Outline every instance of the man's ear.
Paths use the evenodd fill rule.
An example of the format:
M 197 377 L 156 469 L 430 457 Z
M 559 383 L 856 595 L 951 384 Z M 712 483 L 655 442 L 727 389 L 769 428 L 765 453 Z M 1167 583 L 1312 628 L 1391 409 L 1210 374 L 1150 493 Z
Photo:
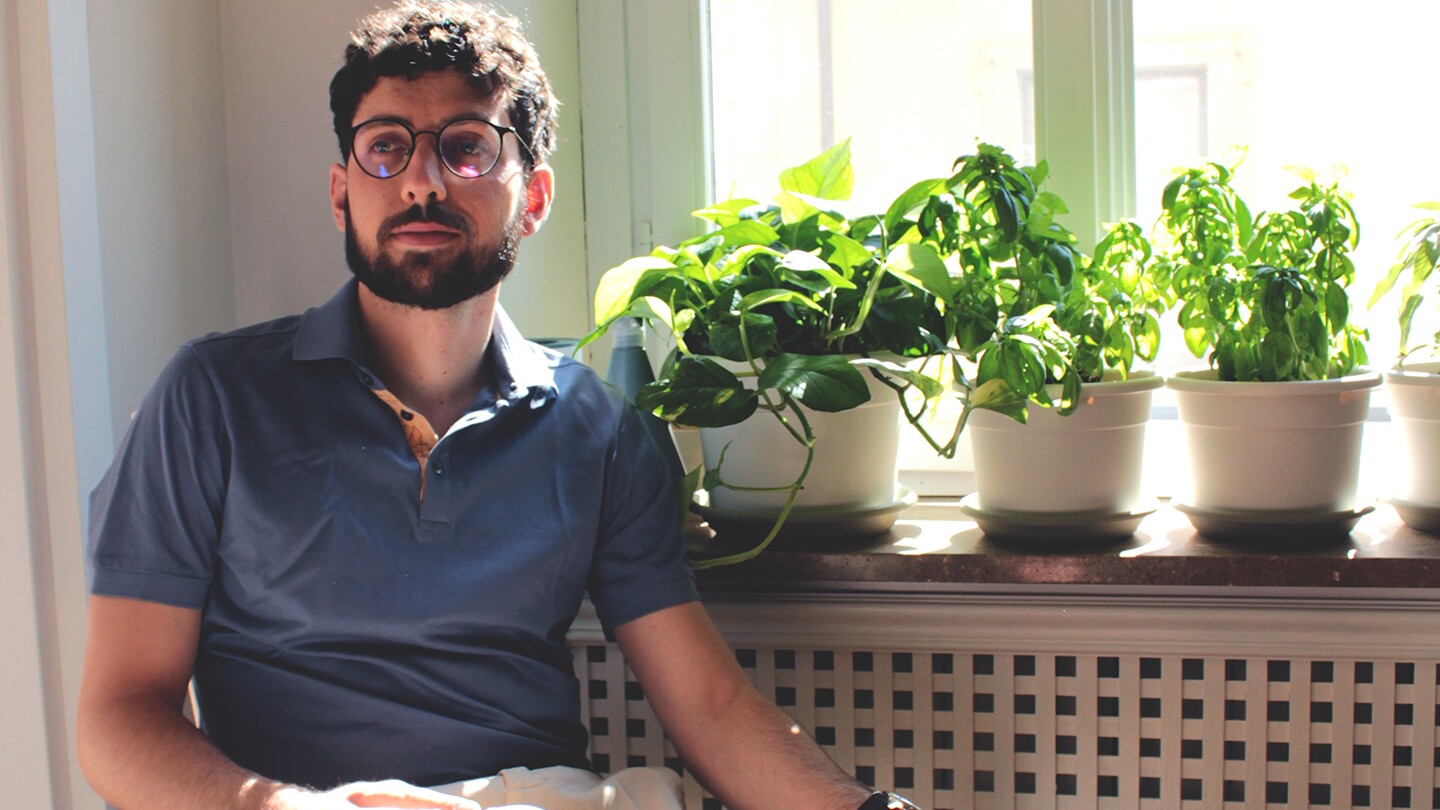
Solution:
M 554 172 L 547 164 L 540 164 L 531 169 L 526 189 L 525 209 L 522 227 L 522 235 L 528 237 L 537 232 L 547 217 L 553 201 L 554 189 Z
M 333 217 L 336 225 L 342 234 L 346 232 L 345 211 L 348 195 L 347 177 L 345 167 L 338 163 L 331 165 L 329 179 L 329 190 Z

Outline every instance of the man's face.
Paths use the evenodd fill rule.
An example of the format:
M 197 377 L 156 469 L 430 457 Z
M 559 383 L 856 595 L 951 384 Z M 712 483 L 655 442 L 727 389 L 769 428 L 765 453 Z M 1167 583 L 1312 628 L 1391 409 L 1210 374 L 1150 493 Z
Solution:
M 433 136 L 418 135 L 408 166 L 392 178 L 369 177 L 351 158 L 344 166 L 336 165 L 331 170 L 332 213 L 345 236 L 347 262 L 358 279 L 381 299 L 425 309 L 443 309 L 492 290 L 512 270 L 520 238 L 536 232 L 549 207 L 551 183 L 548 166 L 536 167 L 527 177 L 523 150 L 510 134 L 505 136 L 500 161 L 486 176 L 459 178 L 441 163 Z M 358 104 L 355 123 L 381 118 L 399 120 L 415 130 L 435 131 L 457 119 L 478 118 L 509 126 L 508 113 L 493 99 L 484 97 L 457 71 L 438 71 L 412 79 L 385 77 Z

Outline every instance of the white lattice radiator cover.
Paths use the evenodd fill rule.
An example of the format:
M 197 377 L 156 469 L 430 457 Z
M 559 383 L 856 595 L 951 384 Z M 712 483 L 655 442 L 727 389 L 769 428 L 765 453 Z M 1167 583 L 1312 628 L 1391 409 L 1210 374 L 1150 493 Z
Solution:
M 904 598 L 844 597 L 710 602 L 712 614 L 755 684 L 817 739 L 840 765 L 870 784 L 896 788 L 931 810 L 1034 808 L 1440 807 L 1436 776 L 1440 641 L 1437 603 L 1426 601 L 1350 600 L 1324 603 L 1290 600 L 918 595 Z M 684 771 L 619 654 L 585 616 L 572 635 L 595 766 L 602 771 L 637 765 L 666 765 Z M 687 806 L 694 810 L 720 808 L 687 774 Z

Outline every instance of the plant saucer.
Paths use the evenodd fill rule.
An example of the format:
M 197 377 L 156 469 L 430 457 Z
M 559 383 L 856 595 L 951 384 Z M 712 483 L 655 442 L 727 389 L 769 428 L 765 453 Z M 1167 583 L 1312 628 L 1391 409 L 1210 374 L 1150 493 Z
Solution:
M 1348 538 L 1360 518 L 1374 511 L 1373 504 L 1346 510 L 1329 511 L 1301 510 L 1224 510 L 1204 509 L 1180 502 L 1173 502 L 1174 509 L 1185 514 L 1198 533 L 1215 540 L 1281 543 L 1312 543 L 1333 542 Z
M 1063 542 L 1093 542 L 1120 540 L 1133 535 L 1145 517 L 1153 513 L 1158 505 L 1153 501 L 1147 501 L 1132 510 L 1119 512 L 1097 511 L 1031 512 L 986 509 L 980 505 L 978 493 L 971 493 L 960 502 L 961 510 L 974 521 L 986 535 L 999 539 L 1046 543 Z
M 817 548 L 833 542 L 871 537 L 888 532 L 900 513 L 918 501 L 917 493 L 907 487 L 896 483 L 894 499 L 888 503 L 865 507 L 794 507 L 773 543 L 777 546 L 793 548 Z M 778 515 L 776 509 L 729 509 L 710 505 L 708 492 L 699 490 L 691 505 L 691 510 L 706 520 L 719 536 L 738 535 L 749 537 L 763 537 L 772 529 Z
M 1393 507 L 1403 522 L 1412 529 L 1433 534 L 1440 534 L 1440 505 L 1410 501 L 1397 498 L 1389 498 L 1384 501 Z

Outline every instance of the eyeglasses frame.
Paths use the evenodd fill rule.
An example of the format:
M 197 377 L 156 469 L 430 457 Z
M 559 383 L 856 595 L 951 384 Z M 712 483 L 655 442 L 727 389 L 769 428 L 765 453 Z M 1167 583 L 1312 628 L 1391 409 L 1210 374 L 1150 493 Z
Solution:
M 515 128 L 481 118 L 471 117 L 452 120 L 435 130 L 416 130 L 402 120 L 386 117 L 377 117 L 359 123 L 351 127 L 348 134 L 349 151 L 357 166 L 368 176 L 383 180 L 392 179 L 399 176 L 408 168 L 421 135 L 429 134 L 434 138 L 437 158 L 443 167 L 452 174 L 463 179 L 477 179 L 488 175 L 500 163 L 503 153 L 506 134 L 510 134 L 524 151 L 529 165 L 534 166 L 534 153 Z M 447 129 L 455 124 L 476 122 L 486 124 L 499 133 L 500 143 L 494 163 L 482 172 L 472 177 L 457 172 L 445 159 L 440 147 L 440 135 Z M 394 123 L 406 130 L 411 139 L 411 146 L 404 163 L 397 171 L 385 178 L 370 172 L 356 156 L 355 141 L 359 129 L 378 122 Z

